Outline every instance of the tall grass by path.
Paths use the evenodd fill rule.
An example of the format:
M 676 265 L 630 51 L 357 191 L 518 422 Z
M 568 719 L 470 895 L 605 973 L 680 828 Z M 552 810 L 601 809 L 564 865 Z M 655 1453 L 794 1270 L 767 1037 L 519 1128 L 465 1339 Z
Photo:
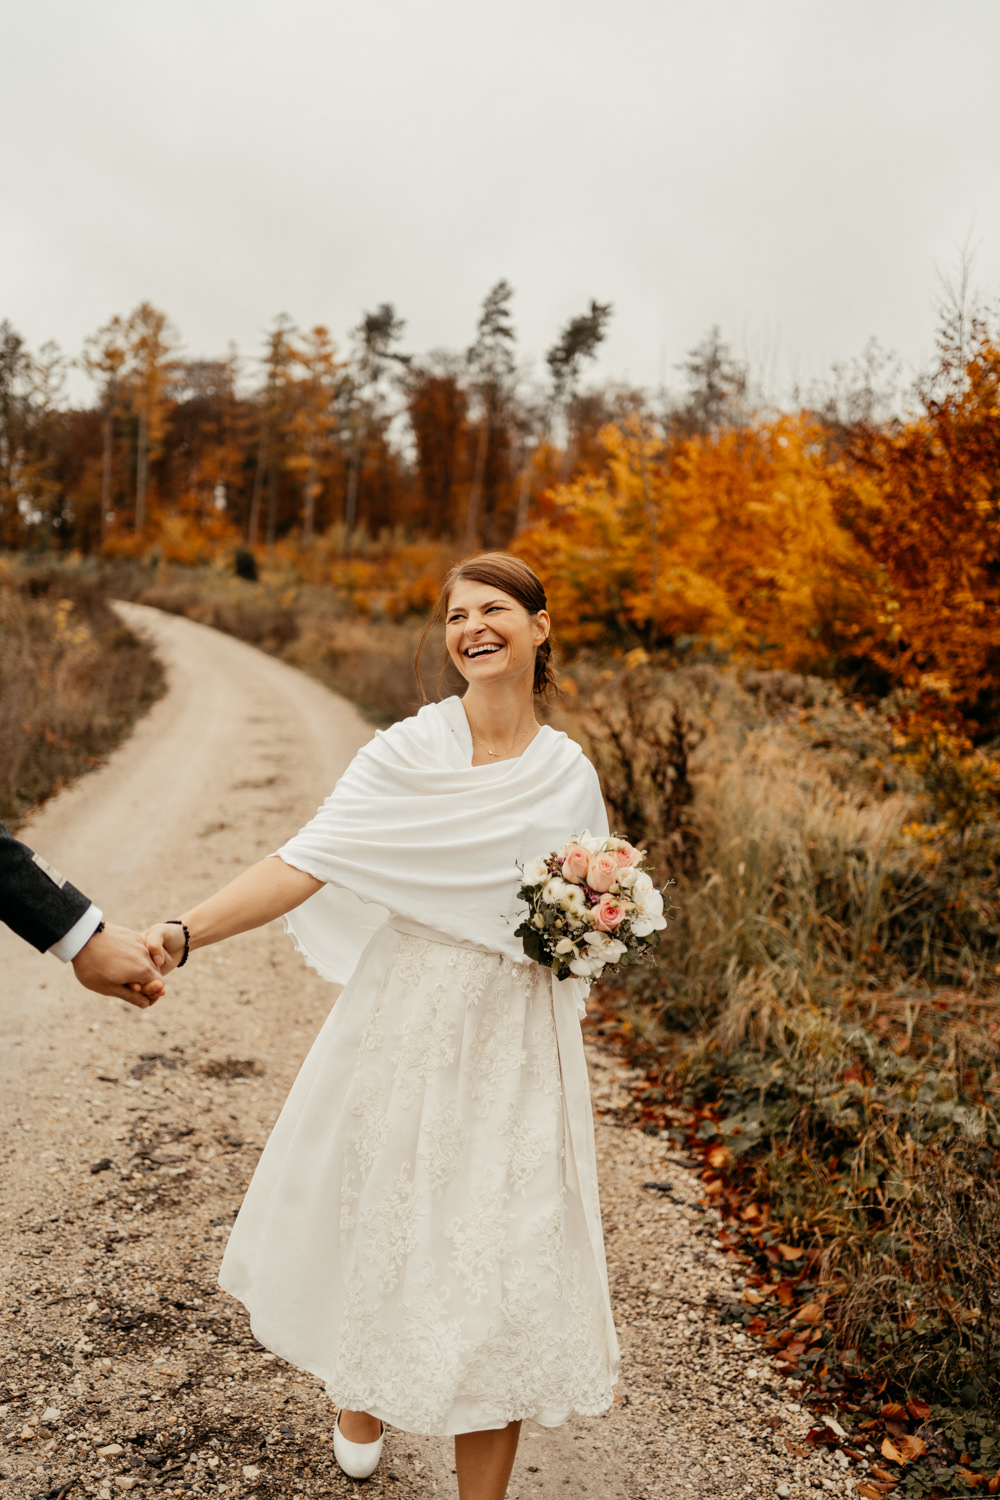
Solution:
M 70 571 L 38 569 L 0 562 L 0 819 L 14 826 L 44 799 L 102 761 L 164 690 L 163 671 L 151 647 L 120 620 L 98 587 Z

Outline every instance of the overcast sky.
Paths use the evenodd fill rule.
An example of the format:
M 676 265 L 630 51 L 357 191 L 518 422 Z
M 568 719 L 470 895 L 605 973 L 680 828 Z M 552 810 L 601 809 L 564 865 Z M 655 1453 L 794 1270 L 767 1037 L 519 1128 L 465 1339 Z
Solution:
M 655 387 L 712 324 L 778 388 L 858 354 L 871 335 L 916 367 L 932 349 L 936 269 L 953 267 L 967 239 L 977 248 L 974 278 L 988 295 L 1000 294 L 1000 2 L 992 0 L 560 0 L 6 0 L 0 21 L 4 65 L 0 110 L 0 310 L 34 347 L 53 337 L 70 353 L 109 316 L 148 298 L 171 316 L 190 356 L 221 354 L 232 339 L 250 356 L 275 313 L 329 326 L 341 343 L 363 310 L 389 299 L 407 321 L 406 348 L 467 347 L 484 291 L 502 275 L 512 281 L 521 351 L 537 363 L 563 323 L 595 297 L 615 307 L 600 374 Z

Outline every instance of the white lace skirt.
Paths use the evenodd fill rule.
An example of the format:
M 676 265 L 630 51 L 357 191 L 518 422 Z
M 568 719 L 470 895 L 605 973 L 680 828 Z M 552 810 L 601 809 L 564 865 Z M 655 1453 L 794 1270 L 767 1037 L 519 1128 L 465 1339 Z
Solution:
M 493 1428 L 524 1418 L 555 1427 L 575 1412 L 594 1415 L 610 1405 L 618 1362 L 601 1233 L 589 1088 L 573 983 L 558 984 L 549 973 L 394 919 L 376 933 L 303 1064 L 262 1156 L 227 1246 L 219 1283 L 247 1306 L 256 1338 L 276 1354 L 322 1379 L 336 1404 L 370 1413 L 407 1432 L 443 1435 Z

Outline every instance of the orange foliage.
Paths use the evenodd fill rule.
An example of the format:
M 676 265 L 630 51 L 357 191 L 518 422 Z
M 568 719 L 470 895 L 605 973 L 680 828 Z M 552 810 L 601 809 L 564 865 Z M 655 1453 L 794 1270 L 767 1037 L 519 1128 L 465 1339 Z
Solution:
M 941 397 L 925 396 L 923 413 L 895 430 L 873 432 L 857 445 L 858 465 L 841 494 L 840 512 L 879 567 L 883 581 L 883 630 L 872 654 L 893 678 L 973 709 L 987 709 L 1000 692 L 1000 345 L 984 336 L 966 364 L 962 377 Z
M 772 664 L 803 669 L 830 669 L 855 654 L 874 627 L 866 556 L 834 514 L 839 473 L 827 456 L 821 430 L 804 418 L 783 417 L 754 427 L 728 429 L 670 444 L 651 434 L 638 417 L 601 431 L 608 464 L 600 475 L 586 475 L 552 492 L 549 513 L 519 535 L 514 548 L 545 576 L 562 638 L 574 646 L 612 639 L 653 644 L 686 636 L 708 636 L 726 647 L 766 654 Z
M 308 583 L 333 586 L 345 614 L 401 620 L 411 616 L 428 614 L 437 599 L 442 579 L 458 556 L 451 545 L 432 541 L 402 543 L 392 540 L 371 546 L 365 556 L 346 557 L 342 555 L 340 534 L 336 530 L 308 545 L 292 537 L 278 542 L 270 554 L 259 548 L 261 567 L 283 567 L 293 577 Z
M 225 512 L 201 514 L 193 507 L 175 510 L 156 507 L 148 518 L 144 533 L 138 536 L 129 524 L 116 524 L 109 529 L 101 552 L 107 557 L 159 557 L 162 561 L 187 565 L 211 563 L 231 552 L 241 541 L 239 532 Z

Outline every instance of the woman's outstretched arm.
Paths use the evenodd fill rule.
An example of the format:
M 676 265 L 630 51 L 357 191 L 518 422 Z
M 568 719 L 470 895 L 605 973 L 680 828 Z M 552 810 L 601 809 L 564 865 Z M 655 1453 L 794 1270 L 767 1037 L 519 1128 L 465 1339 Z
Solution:
M 200 948 L 263 925 L 300 905 L 322 887 L 323 882 L 287 864 L 278 856 L 270 856 L 244 871 L 220 891 L 179 917 L 189 932 L 190 949 Z M 184 936 L 182 926 L 160 922 L 150 928 L 145 935 L 151 958 L 164 975 L 175 967 L 183 954 Z

